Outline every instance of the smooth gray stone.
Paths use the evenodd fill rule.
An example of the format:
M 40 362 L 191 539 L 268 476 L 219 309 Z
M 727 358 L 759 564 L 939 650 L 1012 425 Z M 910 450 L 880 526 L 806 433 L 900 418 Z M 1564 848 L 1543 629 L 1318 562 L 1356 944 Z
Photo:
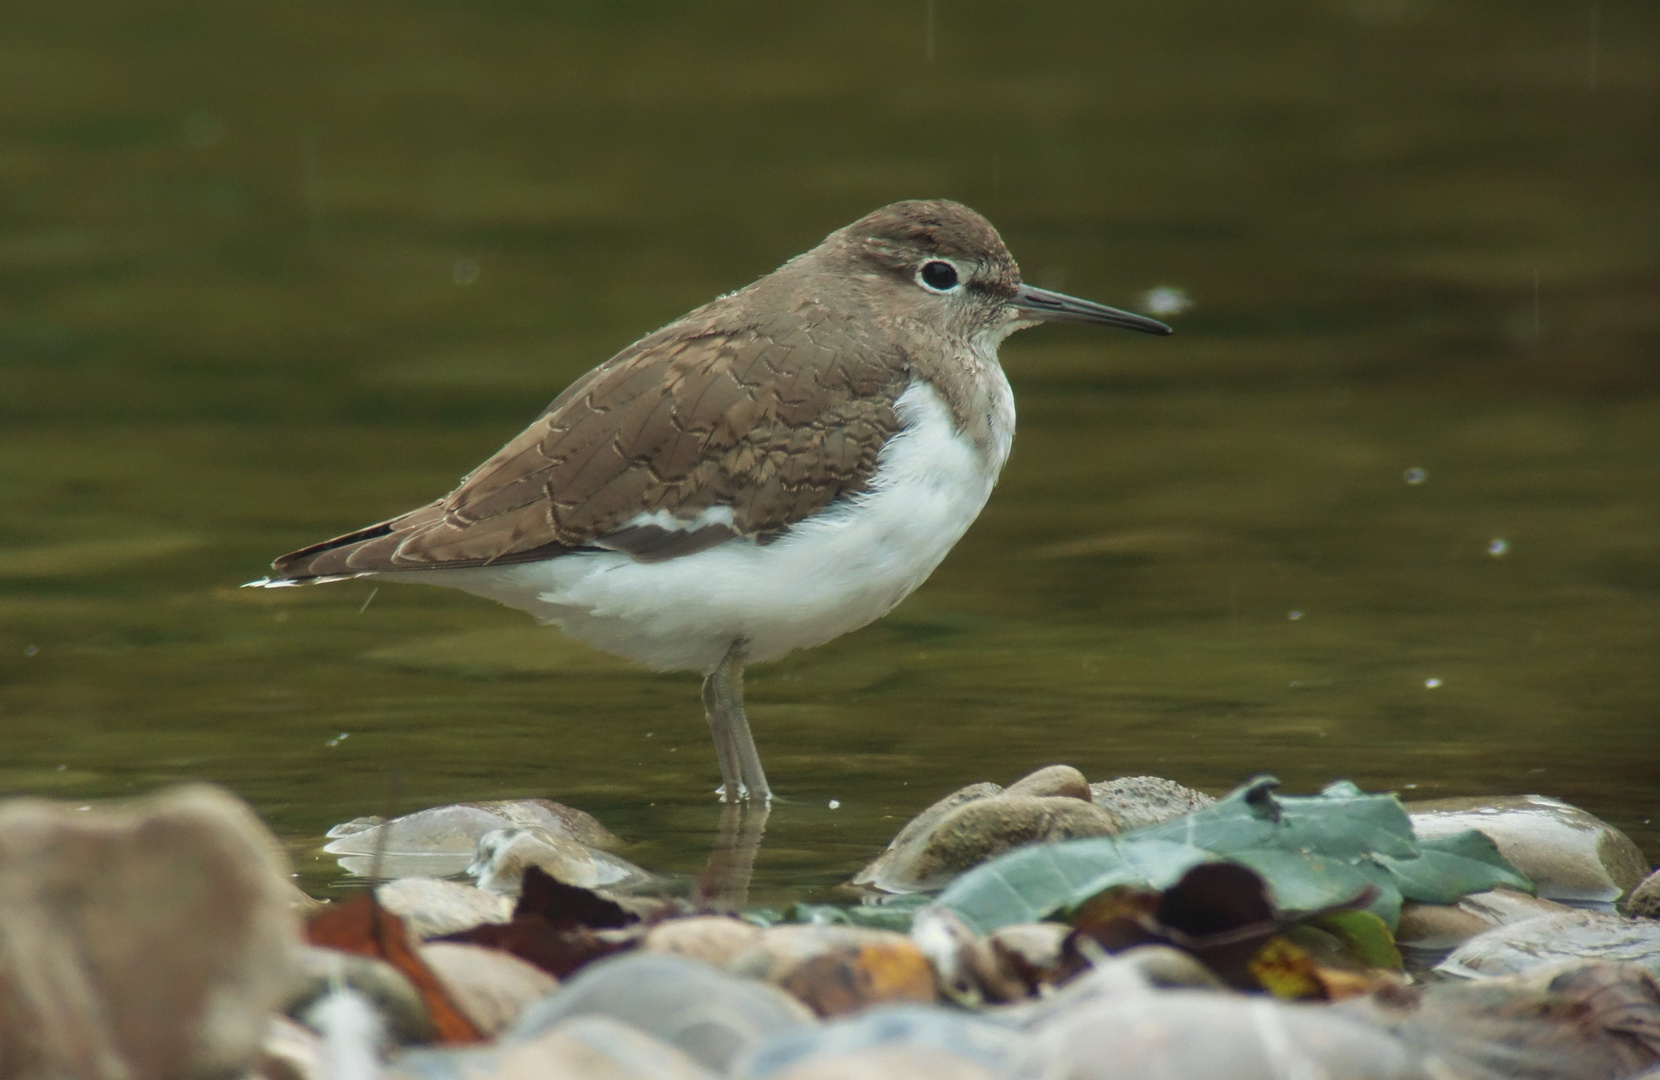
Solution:
M 740 1061 L 732 1075 L 738 1080 L 762 1080 L 821 1057 L 845 1055 L 887 1046 L 947 1052 L 983 1066 L 999 1076 L 1010 1075 L 1032 1055 L 1033 1040 L 1022 1032 L 963 1011 L 928 1005 L 904 1005 L 871 1009 L 859 1015 L 782 1035 L 766 1042 Z
M 89 805 L 19 797 L 0 804 L 0 1074 L 10 1078 L 74 1077 L 78 1080 L 194 1080 L 236 1075 L 252 1064 L 295 975 L 292 958 L 300 940 L 285 852 L 246 804 L 218 787 L 187 784 L 142 799 Z
M 1637 963 L 1660 976 L 1660 922 L 1647 919 L 1631 919 L 1607 912 L 1574 909 L 1496 927 L 1468 940 L 1433 969 L 1440 974 L 1469 978 L 1523 974 L 1574 959 Z
M 1026 1074 L 1061 1080 L 1121 1080 L 1128 1077 L 1203 1078 L 1207 1080 L 1299 1080 L 1316 1077 L 1349 1080 L 1433 1080 L 1422 1056 L 1395 1038 L 1368 1025 L 1320 1008 L 1243 995 L 1174 990 L 1093 998 L 1054 1015 L 1034 1029 L 1036 1055 Z
M 1126 830 L 1157 825 L 1214 804 L 1213 797 L 1170 780 L 1153 776 L 1130 776 L 1089 785 L 1096 804 L 1114 812 L 1120 817 Z
M 465 872 L 476 877 L 480 889 L 492 893 L 515 895 L 522 891 L 523 874 L 529 866 L 537 866 L 561 883 L 592 889 L 627 890 L 650 882 L 651 875 L 626 860 L 539 828 L 512 828 L 491 831 L 480 838 L 475 858 Z
M 355 875 L 388 878 L 411 877 L 447 877 L 463 872 L 474 859 L 480 841 L 487 833 L 510 828 L 538 828 L 586 847 L 609 851 L 621 847 L 621 842 L 589 814 L 545 799 L 520 799 L 457 804 L 429 808 L 386 821 L 364 817 L 332 828 L 324 852 L 338 856 L 340 865 Z
M 791 996 L 767 984 L 736 977 L 710 965 L 673 954 L 634 952 L 589 964 L 555 994 L 529 1007 L 503 1039 L 504 1043 L 530 1039 L 575 1016 L 602 1015 L 623 1021 L 683 1051 L 702 1065 L 724 1075 L 739 1056 L 768 1039 L 813 1022 L 812 1014 Z
M 1622 832 L 1591 814 L 1566 802 L 1541 795 L 1520 796 L 1452 798 L 1405 803 L 1417 836 L 1429 838 L 1477 828 L 1493 840 L 1502 855 L 1530 878 L 1540 897 L 1572 903 L 1610 905 L 1632 890 L 1650 870 L 1638 847 Z

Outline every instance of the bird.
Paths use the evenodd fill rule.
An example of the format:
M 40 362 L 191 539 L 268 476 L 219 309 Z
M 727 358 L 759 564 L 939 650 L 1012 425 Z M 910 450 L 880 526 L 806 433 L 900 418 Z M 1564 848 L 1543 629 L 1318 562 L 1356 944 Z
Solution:
M 1014 397 L 997 355 L 1010 333 L 1045 323 L 1080 323 L 1164 335 L 1172 328 L 1148 317 L 1026 284 L 997 230 L 980 214 L 955 200 L 921 199 L 891 203 L 860 218 L 746 287 L 719 297 L 631 344 L 569 385 L 532 423 L 441 498 L 395 517 L 281 556 L 255 587 L 275 588 L 364 578 L 452 587 L 520 609 L 588 644 L 657 670 L 697 670 L 721 774 L 721 800 L 769 805 L 772 795 L 743 705 L 743 669 L 857 630 L 888 613 L 927 578 L 980 514 L 1009 455 L 1015 428 Z

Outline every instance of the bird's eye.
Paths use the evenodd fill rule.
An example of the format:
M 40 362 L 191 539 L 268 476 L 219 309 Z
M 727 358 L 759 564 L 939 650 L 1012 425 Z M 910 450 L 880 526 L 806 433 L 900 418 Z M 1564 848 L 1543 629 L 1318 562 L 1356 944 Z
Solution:
M 935 260 L 924 263 L 917 276 L 923 285 L 933 291 L 940 292 L 947 292 L 955 288 L 959 282 L 958 270 L 951 263 L 941 260 Z

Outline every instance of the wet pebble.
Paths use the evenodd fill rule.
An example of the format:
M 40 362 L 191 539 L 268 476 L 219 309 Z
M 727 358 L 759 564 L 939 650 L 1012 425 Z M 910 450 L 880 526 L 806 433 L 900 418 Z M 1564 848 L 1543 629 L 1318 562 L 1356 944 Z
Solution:
M 891 893 L 924 892 L 939 888 L 964 870 L 1006 851 L 1029 844 L 1092 836 L 1113 835 L 1122 830 L 1120 817 L 1092 803 L 1084 776 L 1068 766 L 1051 766 L 1024 777 L 1005 791 L 990 783 L 966 786 L 929 807 L 904 827 L 885 852 L 852 879 L 852 884 Z
M 669 920 L 650 927 L 640 945 L 645 950 L 675 954 L 720 967 L 725 966 L 760 939 L 763 931 L 759 926 L 734 917 L 721 915 L 703 915 Z
M 0 804 L 0 1074 L 24 1077 L 119 1077 L 142 1080 L 236 1075 L 253 1063 L 293 976 L 292 957 L 299 940 L 287 862 L 280 845 L 245 803 L 218 788 L 193 784 L 132 801 L 89 806 L 19 798 Z
M 1648 875 L 1632 892 L 1625 903 L 1625 911 L 1629 916 L 1653 919 L 1660 919 L 1660 870 Z
M 1426 839 L 1474 828 L 1491 838 L 1503 856 L 1531 879 L 1539 896 L 1568 902 L 1612 904 L 1636 886 L 1650 870 L 1637 845 L 1619 830 L 1591 814 L 1560 800 L 1538 795 L 1454 798 L 1405 803 L 1416 834 Z
M 663 953 L 635 952 L 589 964 L 553 995 L 531 1006 L 503 1039 L 518 1044 L 535 1038 L 574 1017 L 605 1016 L 630 1024 L 689 1055 L 703 1067 L 724 1075 L 737 1058 L 768 1039 L 813 1021 L 811 1012 L 794 997 L 768 984 L 737 976 L 698 961 Z
M 1644 919 L 1630 919 L 1616 914 L 1597 911 L 1571 909 L 1495 927 L 1467 941 L 1434 968 L 1440 974 L 1474 978 L 1527 973 L 1574 959 L 1631 962 L 1660 975 L 1660 922 Z
M 415 938 L 426 939 L 464 931 L 485 923 L 503 923 L 510 920 L 513 908 L 511 898 L 482 890 L 473 886 L 438 878 L 415 877 L 398 879 L 380 885 L 375 889 L 376 898 L 384 909 L 398 916 Z
M 837 925 L 784 925 L 767 928 L 753 944 L 730 962 L 729 971 L 771 983 L 790 993 L 820 1016 L 839 1016 L 863 1010 L 875 1004 L 900 1001 L 933 1002 L 937 995 L 933 968 L 920 949 L 906 935 L 887 930 Z
M 1443 905 L 1408 902 L 1403 904 L 1395 934 L 1396 943 L 1403 948 L 1427 952 L 1447 951 L 1494 927 L 1533 918 L 1573 910 L 1565 905 L 1508 889 L 1500 888 L 1462 897 L 1456 904 Z
M 465 803 L 429 808 L 392 819 L 361 818 L 333 827 L 323 851 L 337 856 L 341 866 L 353 874 L 386 878 L 415 877 L 446 877 L 463 872 L 475 857 L 480 840 L 488 833 L 513 828 L 539 829 L 588 848 L 604 851 L 619 849 L 622 842 L 587 813 L 543 798 Z
M 1134 776 L 1099 782 L 1089 786 L 1096 804 L 1118 815 L 1126 830 L 1156 825 L 1214 804 L 1213 797 L 1170 780 L 1153 776 Z
M 516 896 L 521 890 L 524 871 L 528 866 L 537 866 L 561 883 L 592 889 L 626 890 L 651 881 L 651 875 L 628 861 L 540 828 L 513 828 L 492 831 L 480 838 L 475 858 L 465 870 L 477 878 L 479 888 L 487 892 Z
M 558 987 L 557 980 L 533 965 L 499 949 L 456 943 L 435 942 L 422 945 L 417 952 L 421 959 L 439 980 L 449 998 L 483 1035 L 491 1036 L 509 1027 L 530 1004 L 547 996 Z

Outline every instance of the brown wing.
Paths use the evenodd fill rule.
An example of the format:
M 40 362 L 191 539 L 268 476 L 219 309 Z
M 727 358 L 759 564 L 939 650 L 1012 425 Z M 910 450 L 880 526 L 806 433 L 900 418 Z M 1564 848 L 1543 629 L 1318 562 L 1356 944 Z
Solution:
M 849 326 L 809 299 L 771 319 L 745 319 L 738 295 L 700 310 L 631 347 L 575 382 L 531 425 L 441 500 L 378 525 L 282 557 L 273 564 L 278 578 L 291 580 L 389 570 L 465 567 L 552 557 L 578 549 L 611 548 L 648 561 L 689 554 L 736 535 L 768 541 L 792 524 L 869 484 L 881 447 L 899 426 L 894 405 L 910 373 L 886 342 L 852 337 Z M 730 527 L 716 514 L 695 531 L 675 526 L 719 506 L 731 508 Z M 654 522 L 629 523 L 656 510 L 666 512 Z

